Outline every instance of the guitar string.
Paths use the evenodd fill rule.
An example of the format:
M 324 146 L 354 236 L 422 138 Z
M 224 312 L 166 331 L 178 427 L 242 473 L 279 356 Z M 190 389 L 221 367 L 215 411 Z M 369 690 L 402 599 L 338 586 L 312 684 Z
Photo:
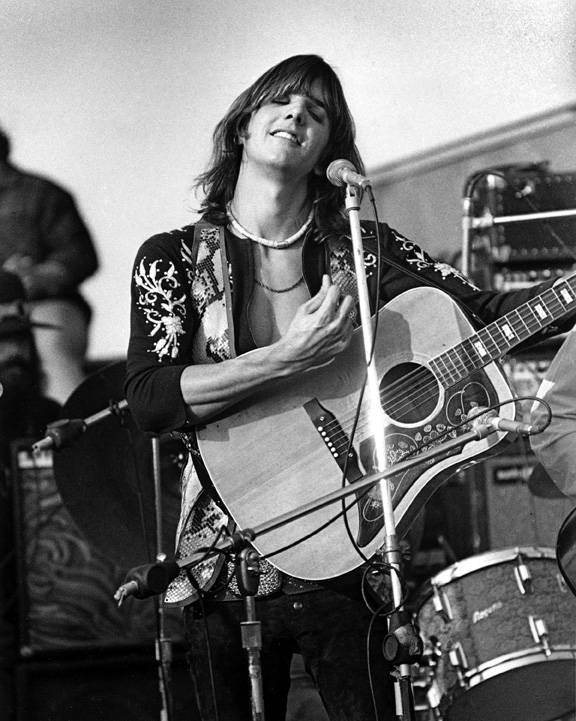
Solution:
M 435 375 L 430 383 L 421 385 L 411 394 L 402 393 L 401 404 L 394 407 L 389 407 L 387 412 L 390 417 L 398 416 L 398 411 L 404 410 L 418 397 L 422 402 L 422 392 L 434 390 L 424 400 L 429 400 L 438 395 L 438 383 Z M 532 335 L 543 327 L 542 323 L 536 319 L 531 307 L 526 303 L 526 307 L 531 309 L 531 315 L 524 320 L 519 313 L 523 306 L 513 311 L 518 317 L 514 320 L 508 318 L 506 322 L 514 328 L 525 328 Z M 393 383 L 385 390 L 389 394 L 391 389 L 400 390 L 409 385 L 413 386 L 417 376 L 430 376 L 431 370 L 420 367 L 409 373 L 403 378 Z M 468 375 L 495 361 L 492 358 L 481 366 L 474 366 L 471 370 L 466 368 L 464 361 L 460 360 Z M 548 292 L 552 292 L 560 310 L 566 311 L 570 310 L 558 300 L 556 291 L 548 288 Z M 488 335 L 488 343 L 492 343 L 498 350 L 498 344 L 490 331 L 486 329 L 481 329 L 480 334 L 485 330 Z M 349 423 L 352 417 L 336 420 L 325 425 L 325 429 L 337 423 Z M 357 433 L 366 429 L 369 424 L 367 423 L 357 427 Z M 456 346 L 440 355 L 447 355 L 452 352 L 457 354 Z M 343 445 L 347 445 L 347 439 L 343 431 Z M 498 333 L 503 334 L 502 329 L 497 325 Z M 514 332 L 518 343 L 519 332 Z M 469 338 L 460 343 L 461 348 L 465 343 Z M 555 309 L 549 315 L 554 317 Z M 466 353 L 471 360 L 470 354 L 464 349 Z M 380 398 L 383 399 L 383 393 L 380 393 Z M 553 323 L 553 317 L 548 321 Z M 453 359 L 452 364 L 457 367 Z M 485 347 L 486 342 L 482 341 Z

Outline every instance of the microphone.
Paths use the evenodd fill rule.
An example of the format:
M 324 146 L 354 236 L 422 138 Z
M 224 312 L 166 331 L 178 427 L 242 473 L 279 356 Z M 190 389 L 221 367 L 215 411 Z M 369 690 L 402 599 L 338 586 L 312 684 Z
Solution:
M 126 575 L 124 583 L 115 592 L 114 597 L 120 607 L 128 596 L 134 596 L 138 599 L 145 599 L 158 594 L 165 592 L 170 584 L 179 574 L 180 568 L 177 562 L 173 559 L 156 561 L 156 563 L 137 567 L 130 570 Z
M 87 425 L 84 419 L 62 419 L 48 425 L 46 431 L 46 436 L 32 445 L 33 454 L 53 449 L 58 450 L 68 445 L 81 436 L 86 431 Z
M 328 180 L 335 186 L 351 185 L 364 190 L 371 186 L 371 181 L 364 176 L 356 172 L 354 165 L 350 161 L 343 159 L 339 159 L 332 162 L 328 167 L 326 172 Z
M 491 411 L 485 412 L 485 408 L 477 407 L 471 414 L 475 423 L 479 423 L 485 425 L 494 430 L 515 433 L 524 436 L 534 435 L 542 432 L 544 429 L 540 424 L 527 424 L 522 422 L 503 418 L 497 415 L 496 411 Z

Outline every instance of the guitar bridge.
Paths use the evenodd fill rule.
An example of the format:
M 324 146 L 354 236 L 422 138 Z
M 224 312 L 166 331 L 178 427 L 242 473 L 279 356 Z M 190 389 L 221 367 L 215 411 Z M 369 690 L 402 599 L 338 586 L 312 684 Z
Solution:
M 304 404 L 304 408 L 308 414 L 320 436 L 331 453 L 348 482 L 353 483 L 363 478 L 358 456 L 349 438 L 334 415 L 322 406 L 317 399 L 313 399 Z M 374 487 L 368 491 L 364 490 L 356 493 L 358 511 L 359 515 L 359 527 L 356 542 L 359 548 L 366 547 L 383 527 L 383 506 L 378 487 Z

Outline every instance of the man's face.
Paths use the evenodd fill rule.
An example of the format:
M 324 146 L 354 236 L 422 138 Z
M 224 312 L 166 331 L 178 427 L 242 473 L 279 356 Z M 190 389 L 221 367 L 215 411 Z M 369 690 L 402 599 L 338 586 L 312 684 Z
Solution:
M 330 126 L 324 93 L 319 83 L 315 82 L 311 87 L 309 95 L 291 94 L 268 101 L 252 114 L 247 130 L 241 141 L 244 146 L 243 163 L 254 164 L 264 170 L 279 172 L 305 177 L 314 171 L 320 172 L 319 162 L 327 146 L 330 136 Z

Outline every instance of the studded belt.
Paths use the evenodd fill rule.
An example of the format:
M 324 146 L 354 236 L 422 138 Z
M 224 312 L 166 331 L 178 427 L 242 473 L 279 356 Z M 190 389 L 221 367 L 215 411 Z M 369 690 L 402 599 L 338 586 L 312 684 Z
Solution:
M 260 576 L 258 590 L 255 597 L 270 597 L 279 593 L 294 594 L 321 589 L 319 585 L 309 581 L 295 578 L 281 572 L 266 559 L 260 559 Z M 234 562 L 228 561 L 222 570 L 214 587 L 223 589 L 214 593 L 207 592 L 206 596 L 209 600 L 222 601 L 241 600 L 243 597 L 239 590 L 236 578 Z

